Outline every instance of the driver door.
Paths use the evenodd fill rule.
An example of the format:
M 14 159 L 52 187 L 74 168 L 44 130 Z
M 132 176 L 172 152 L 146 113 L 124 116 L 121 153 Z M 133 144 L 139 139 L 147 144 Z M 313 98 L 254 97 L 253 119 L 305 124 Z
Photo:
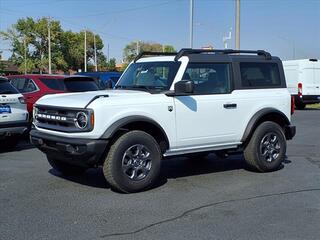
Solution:
M 231 68 L 229 63 L 189 63 L 183 79 L 189 79 L 193 81 L 195 86 L 193 94 L 186 96 L 176 96 L 174 100 L 176 112 L 176 121 L 177 147 L 198 147 L 231 143 L 236 142 L 237 134 L 237 123 L 239 115 L 239 111 L 236 99 L 231 92 Z

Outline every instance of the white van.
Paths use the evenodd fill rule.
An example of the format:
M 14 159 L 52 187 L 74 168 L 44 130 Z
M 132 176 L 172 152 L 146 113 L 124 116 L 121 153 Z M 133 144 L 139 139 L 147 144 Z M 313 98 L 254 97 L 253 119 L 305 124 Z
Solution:
M 304 108 L 306 104 L 320 103 L 320 61 L 316 59 L 302 59 L 300 60 L 293 60 L 283 61 L 283 65 L 286 79 L 287 87 L 289 91 L 295 98 L 296 108 L 300 109 Z

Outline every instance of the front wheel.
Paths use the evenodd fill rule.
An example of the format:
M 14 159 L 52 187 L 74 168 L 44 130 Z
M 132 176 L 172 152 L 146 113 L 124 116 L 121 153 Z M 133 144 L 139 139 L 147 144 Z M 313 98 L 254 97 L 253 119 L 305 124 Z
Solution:
M 286 141 L 285 136 L 281 127 L 277 124 L 273 122 L 268 121 L 262 123 L 257 127 L 244 151 L 244 156 L 247 163 L 250 166 L 261 172 L 266 172 L 271 171 L 278 170 L 282 162 L 284 161 L 286 152 Z
M 161 152 L 158 144 L 154 138 L 146 132 L 135 130 L 124 134 L 115 141 L 110 148 L 103 167 L 104 176 L 109 184 L 116 190 L 127 193 L 136 192 L 148 189 L 153 185 L 159 174 L 160 170 Z

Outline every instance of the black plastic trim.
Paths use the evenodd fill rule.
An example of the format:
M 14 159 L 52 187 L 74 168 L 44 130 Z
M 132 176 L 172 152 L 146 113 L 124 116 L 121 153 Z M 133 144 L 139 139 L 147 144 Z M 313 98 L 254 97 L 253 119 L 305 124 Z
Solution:
M 62 161 L 70 163 L 70 164 L 88 167 L 93 166 L 99 164 L 106 148 L 109 140 L 103 139 L 85 139 L 69 138 L 47 134 L 34 129 L 30 131 L 30 139 L 33 144 L 40 150 L 49 156 L 53 156 L 58 159 Z M 77 148 L 79 150 L 73 152 L 69 150 L 73 148 Z
M 285 135 L 287 140 L 290 140 L 295 136 L 296 132 L 296 126 L 290 125 L 286 126 L 285 127 Z
M 266 60 L 271 60 L 271 58 L 272 58 L 270 53 L 263 50 L 243 50 L 223 49 L 200 49 L 182 48 L 178 53 L 175 58 L 175 61 L 177 61 L 183 56 L 187 56 L 191 54 L 211 53 L 220 54 L 239 54 L 243 53 L 250 54 L 256 54 L 260 56 L 264 56 Z
M 167 136 L 163 128 L 155 121 L 150 118 L 144 116 L 134 115 L 132 116 L 126 117 L 119 120 L 112 124 L 104 133 L 101 137 L 101 139 L 109 139 L 120 129 L 124 126 L 130 123 L 137 122 L 147 122 L 152 124 L 158 128 L 162 133 L 164 135 L 167 142 L 169 145 L 169 141 Z
M 241 142 L 245 142 L 251 135 L 253 132 L 253 131 L 257 125 L 257 124 L 262 117 L 268 114 L 273 113 L 279 114 L 285 121 L 286 125 L 290 126 L 290 122 L 286 115 L 280 111 L 276 109 L 272 108 L 264 108 L 266 109 L 262 109 L 255 113 L 248 123 L 244 133 L 241 139 Z
M 92 102 L 99 98 L 104 97 L 106 98 L 110 96 L 107 94 L 103 94 L 105 95 L 99 95 L 95 96 L 88 102 L 84 108 L 86 109 Z
M 78 108 L 66 107 L 42 105 L 35 105 L 36 108 L 42 108 L 48 110 L 60 110 L 74 112 L 84 112 L 88 114 L 88 118 L 89 122 L 87 127 L 83 129 L 77 128 L 77 127 L 74 123 L 74 127 L 67 127 L 56 125 L 51 125 L 46 123 L 36 122 L 36 119 L 34 119 L 34 124 L 38 127 L 44 129 L 55 131 L 58 131 L 68 133 L 90 132 L 93 130 L 94 126 L 91 125 L 90 121 L 91 115 L 95 115 L 93 109 L 85 108 Z M 69 124 L 70 122 L 70 117 L 68 120 Z

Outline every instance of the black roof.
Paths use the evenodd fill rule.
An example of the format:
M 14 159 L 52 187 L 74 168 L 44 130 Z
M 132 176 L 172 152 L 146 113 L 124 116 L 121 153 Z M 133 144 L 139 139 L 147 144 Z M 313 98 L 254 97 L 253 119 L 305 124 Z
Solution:
M 175 56 L 174 60 L 176 61 L 182 57 L 183 56 L 187 56 L 195 60 L 196 59 L 200 59 L 207 58 L 212 59 L 212 57 L 216 58 L 217 57 L 221 60 L 226 59 L 224 60 L 229 60 L 235 58 L 243 58 L 243 57 L 247 58 L 254 57 L 256 60 L 258 56 L 261 59 L 267 60 L 271 60 L 273 58 L 269 52 L 262 50 L 244 50 L 222 49 L 198 49 L 184 48 L 177 52 L 168 52 L 170 53 L 162 52 L 141 52 L 134 60 L 135 63 L 136 61 L 144 56 Z

